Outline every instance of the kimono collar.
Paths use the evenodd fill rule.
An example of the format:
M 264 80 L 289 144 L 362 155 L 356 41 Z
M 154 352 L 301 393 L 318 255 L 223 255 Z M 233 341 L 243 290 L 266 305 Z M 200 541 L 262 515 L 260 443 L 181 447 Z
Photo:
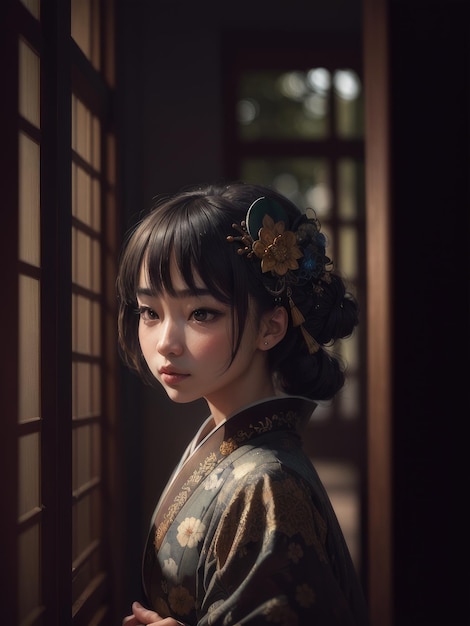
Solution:
M 175 476 L 170 488 L 165 494 L 158 506 L 154 522 L 156 530 L 155 537 L 155 547 L 159 549 L 167 530 L 183 505 L 201 483 L 219 464 L 239 447 L 269 432 L 280 430 L 301 431 L 310 418 L 316 406 L 315 402 L 300 396 L 284 396 L 269 399 L 247 406 L 217 426 L 197 445 L 189 458 L 184 462 Z
M 220 431 L 218 439 L 221 440 L 219 448 L 222 455 L 226 456 L 245 443 L 255 437 L 268 432 L 282 429 L 302 431 L 309 420 L 316 406 L 315 402 L 300 396 L 282 396 L 263 400 L 247 406 L 230 416 L 216 428 L 212 431 L 211 436 Z

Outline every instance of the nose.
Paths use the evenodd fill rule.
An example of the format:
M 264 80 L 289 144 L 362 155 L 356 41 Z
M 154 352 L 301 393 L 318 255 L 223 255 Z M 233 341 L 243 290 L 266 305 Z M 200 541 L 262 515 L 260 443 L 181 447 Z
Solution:
M 157 339 L 156 348 L 159 353 L 164 356 L 172 355 L 179 356 L 184 351 L 184 338 L 183 333 L 178 324 L 170 318 L 166 318 L 165 321 L 160 324 L 159 329 L 159 333 Z

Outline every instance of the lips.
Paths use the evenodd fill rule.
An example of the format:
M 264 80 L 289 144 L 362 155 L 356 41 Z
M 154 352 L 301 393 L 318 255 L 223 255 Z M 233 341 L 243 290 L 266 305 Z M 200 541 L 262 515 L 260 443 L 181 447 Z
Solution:
M 165 367 L 158 370 L 160 380 L 166 384 L 171 385 L 175 385 L 187 379 L 190 375 L 179 371 L 172 368 Z

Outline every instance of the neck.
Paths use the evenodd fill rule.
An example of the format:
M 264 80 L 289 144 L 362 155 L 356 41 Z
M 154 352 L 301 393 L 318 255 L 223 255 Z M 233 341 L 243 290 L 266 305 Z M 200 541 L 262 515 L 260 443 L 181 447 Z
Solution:
M 244 393 L 242 397 L 231 398 L 227 400 L 225 399 L 206 399 L 210 411 L 214 421 L 217 425 L 225 421 L 232 415 L 238 412 L 243 408 L 247 406 L 271 397 L 276 395 L 274 387 L 271 381 L 267 381 L 265 385 L 259 386 L 255 389 L 251 390 L 251 393 Z

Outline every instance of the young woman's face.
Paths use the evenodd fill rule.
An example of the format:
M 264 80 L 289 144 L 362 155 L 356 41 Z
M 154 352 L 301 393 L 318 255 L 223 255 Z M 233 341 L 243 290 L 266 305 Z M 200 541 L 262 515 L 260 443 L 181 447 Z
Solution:
M 274 393 L 266 359 L 266 346 L 253 313 L 247 320 L 240 347 L 234 360 L 230 365 L 232 350 L 232 309 L 212 296 L 201 281 L 195 281 L 199 292 L 195 295 L 189 291 L 177 269 L 172 274 L 172 281 L 176 292 L 174 296 L 165 293 L 157 295 L 152 294 L 145 265 L 141 269 L 137 298 L 140 311 L 139 338 L 141 349 L 150 371 L 161 384 L 170 398 L 176 402 L 186 403 L 203 397 L 207 400 L 216 421 L 220 421 L 243 406 Z

